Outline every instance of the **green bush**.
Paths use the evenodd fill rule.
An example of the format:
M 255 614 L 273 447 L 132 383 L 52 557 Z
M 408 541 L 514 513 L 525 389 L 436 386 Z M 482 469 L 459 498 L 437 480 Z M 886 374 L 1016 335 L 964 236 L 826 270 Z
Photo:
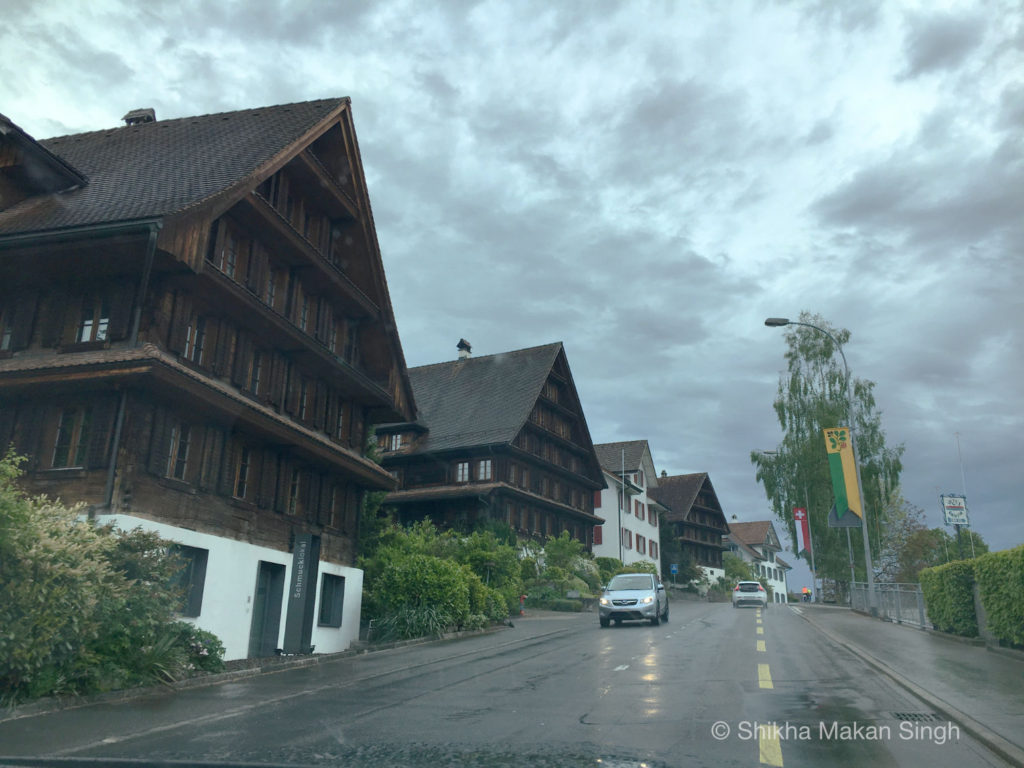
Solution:
M 211 670 L 222 664 L 223 647 L 214 636 L 175 621 L 174 611 L 181 598 L 172 582 L 182 563 L 168 552 L 168 542 L 140 530 L 124 532 L 82 520 L 82 506 L 68 508 L 42 497 L 30 499 L 15 486 L 20 460 L 9 452 L 0 463 L 0 699 L 9 702 L 50 694 L 87 693 L 185 677 L 192 669 Z M 200 665 L 192 661 L 193 651 L 200 656 Z M 192 648 L 193 640 L 206 652 Z
M 600 581 L 601 584 L 606 585 L 610 580 L 612 576 L 616 574 L 623 565 L 621 561 L 615 558 L 607 557 L 596 557 L 595 562 L 598 568 Z
M 966 637 L 974 637 L 978 635 L 978 629 L 973 597 L 974 569 L 973 561 L 956 561 L 943 565 L 925 569 L 920 572 L 920 581 L 929 619 L 937 629 Z
M 648 573 L 658 577 L 657 568 L 654 563 L 646 561 L 640 561 L 621 566 L 616 572 L 616 575 L 622 573 Z
M 569 612 L 582 612 L 582 602 L 579 600 L 562 598 L 550 601 L 547 607 L 549 610 Z
M 437 625 L 441 632 L 462 627 L 470 615 L 470 585 L 466 573 L 461 566 L 451 560 L 423 554 L 413 554 L 396 557 L 385 565 L 372 587 L 370 604 L 373 617 L 379 620 L 394 614 L 404 613 L 405 617 L 399 624 L 407 630 L 420 625 L 422 617 L 415 612 L 419 609 L 432 609 L 424 621 L 431 626 L 430 634 L 438 634 Z M 417 635 L 401 635 L 409 638 Z
M 520 568 L 521 578 L 524 582 L 536 579 L 539 575 L 537 563 L 535 559 L 531 557 L 524 557 L 520 562 Z
M 1020 600 L 1024 590 L 1024 545 L 1014 549 L 983 555 L 972 561 L 988 628 L 996 638 L 1005 643 L 1024 647 L 1024 603 Z

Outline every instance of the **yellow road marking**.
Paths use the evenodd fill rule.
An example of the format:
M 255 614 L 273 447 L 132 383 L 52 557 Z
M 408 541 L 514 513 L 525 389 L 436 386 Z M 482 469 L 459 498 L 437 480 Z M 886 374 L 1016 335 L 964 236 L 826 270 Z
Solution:
M 762 627 L 757 627 L 757 634 L 762 635 L 764 634 L 764 628 Z
M 760 688 L 765 689 L 773 689 L 773 685 L 768 664 L 758 664 L 758 675 Z
M 783 764 L 780 742 L 778 733 L 774 728 L 765 727 L 760 729 L 759 738 L 759 751 L 760 763 L 781 768 Z
M 760 625 L 763 623 L 761 618 L 757 618 L 756 623 L 756 624 Z
M 766 644 L 764 640 L 758 640 L 756 644 L 756 650 L 759 652 L 766 652 Z

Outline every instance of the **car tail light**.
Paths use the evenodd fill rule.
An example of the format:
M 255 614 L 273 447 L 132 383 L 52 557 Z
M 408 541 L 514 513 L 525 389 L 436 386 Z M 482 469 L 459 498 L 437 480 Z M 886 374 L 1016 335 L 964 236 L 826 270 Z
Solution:
M 759 585 L 758 588 L 760 592 L 764 592 L 766 591 L 763 586 L 764 585 Z
M 737 584 L 733 591 L 738 591 L 740 590 L 740 586 L 738 585 Z

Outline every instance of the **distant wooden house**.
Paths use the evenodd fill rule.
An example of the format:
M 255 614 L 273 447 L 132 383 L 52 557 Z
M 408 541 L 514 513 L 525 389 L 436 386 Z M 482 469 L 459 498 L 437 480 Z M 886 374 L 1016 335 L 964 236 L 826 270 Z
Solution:
M 87 504 L 92 517 L 127 528 L 142 526 L 177 542 L 189 565 L 190 590 L 182 614 L 221 637 L 231 658 L 288 652 L 343 650 L 358 634 L 362 573 L 354 567 L 359 506 L 364 491 L 393 489 L 394 479 L 364 454 L 368 423 L 412 419 L 414 404 L 382 266 L 348 98 L 340 98 L 186 118 L 157 121 L 151 109 L 128 113 L 125 126 L 38 142 L 0 116 L 0 442 L 28 455 L 27 488 Z
M 383 466 L 396 477 L 400 487 L 385 498 L 384 504 L 395 509 L 401 523 L 429 518 L 442 527 L 469 530 L 490 520 L 510 525 L 520 538 L 542 541 L 565 531 L 591 549 L 594 526 L 604 522 L 593 511 L 593 494 L 605 485 L 562 343 L 472 358 L 469 344 L 460 339 L 460 359 L 408 370 L 418 410 L 416 421 L 380 425 L 377 431 Z
M 723 575 L 722 555 L 726 548 L 722 538 L 729 533 L 729 526 L 707 472 L 669 476 L 664 471 L 659 479 L 657 488 L 650 491 L 653 497 L 667 508 L 665 515 L 668 526 L 661 534 L 663 545 L 670 539 L 674 540 L 693 564 L 698 565 L 713 582 Z

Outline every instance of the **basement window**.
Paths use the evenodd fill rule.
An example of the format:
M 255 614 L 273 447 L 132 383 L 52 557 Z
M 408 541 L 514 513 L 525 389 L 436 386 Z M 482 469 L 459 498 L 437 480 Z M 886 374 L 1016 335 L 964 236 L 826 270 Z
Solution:
M 319 626 L 341 627 L 344 599 L 345 581 L 344 577 L 328 574 L 323 574 L 321 583 L 320 606 L 318 622 Z

